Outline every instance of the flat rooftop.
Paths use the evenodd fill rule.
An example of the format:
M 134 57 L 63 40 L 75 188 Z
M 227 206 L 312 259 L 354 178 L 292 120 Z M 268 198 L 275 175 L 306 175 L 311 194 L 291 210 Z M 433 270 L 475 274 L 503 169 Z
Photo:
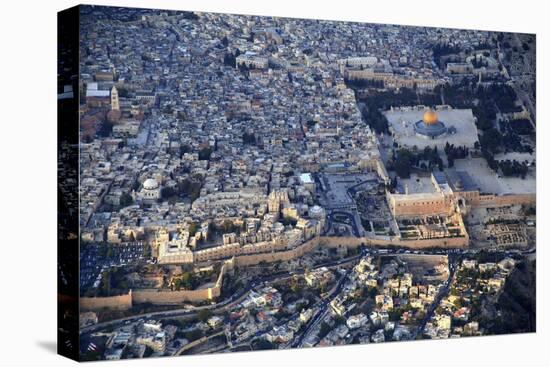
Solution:
M 409 194 L 427 193 L 433 193 L 437 191 L 432 181 L 430 176 L 426 177 L 419 176 L 413 173 L 410 178 L 406 179 L 398 179 L 397 191 L 403 195 L 407 190 Z
M 309 173 L 303 173 L 301 174 L 300 175 L 300 179 L 303 184 L 309 184 L 314 183 L 314 181 L 312 175 Z
M 513 177 L 499 177 L 488 165 L 484 158 L 471 158 L 469 159 L 457 159 L 454 163 L 454 168 L 458 171 L 466 171 L 473 182 L 479 188 L 482 193 L 488 193 L 501 195 L 512 194 L 536 193 L 536 177 L 531 173 L 524 179 Z

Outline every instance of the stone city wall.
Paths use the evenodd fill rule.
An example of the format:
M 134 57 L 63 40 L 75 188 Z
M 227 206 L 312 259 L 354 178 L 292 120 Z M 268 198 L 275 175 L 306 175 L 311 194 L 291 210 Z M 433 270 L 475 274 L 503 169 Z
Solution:
M 235 256 L 235 266 L 247 266 L 259 264 L 261 262 L 269 263 L 279 261 L 288 261 L 300 257 L 316 248 L 319 244 L 319 237 L 316 237 L 290 250 L 256 254 Z
M 220 295 L 220 287 L 213 287 L 204 289 L 175 291 L 163 290 L 157 290 L 153 289 L 149 290 L 137 290 L 133 292 L 133 300 L 134 304 L 148 303 L 156 305 L 171 305 L 180 304 L 186 302 L 200 302 L 214 298 Z
M 247 266 L 256 265 L 262 262 L 270 263 L 280 261 L 289 261 L 298 258 L 320 246 L 331 248 L 356 248 L 362 245 L 373 246 L 384 246 L 407 247 L 412 249 L 441 248 L 464 248 L 468 246 L 469 240 L 469 236 L 432 239 L 416 240 L 403 240 L 396 237 L 389 237 L 387 239 L 360 237 L 331 237 L 324 236 L 314 238 L 291 250 L 249 255 L 235 256 L 235 266 Z
M 106 309 L 121 310 L 129 310 L 132 306 L 132 291 L 130 290 L 128 294 L 116 296 L 104 297 L 81 297 L 79 301 L 80 301 L 80 309 L 82 310 L 89 311 Z
M 536 204 L 536 193 L 529 193 L 527 194 L 520 194 L 498 195 L 480 195 L 471 199 L 471 207 L 495 207 L 515 205 L 524 205 Z
M 220 296 L 224 276 L 226 272 L 232 269 L 234 265 L 232 260 L 227 260 L 222 266 L 218 277 L 214 286 L 204 289 L 173 291 L 153 289 L 131 290 L 126 295 L 105 297 L 84 297 L 80 298 L 80 306 L 82 310 L 100 310 L 104 309 L 125 310 L 131 308 L 133 304 L 150 303 L 156 305 L 171 305 L 180 304 L 186 302 L 200 302 L 210 300 Z
M 464 248 L 468 246 L 469 240 L 468 236 L 461 237 L 437 238 L 432 239 L 410 240 L 404 240 L 397 237 L 387 237 L 387 239 L 362 237 L 321 237 L 321 245 L 332 248 L 336 247 L 342 247 L 355 248 L 363 244 L 369 246 L 387 246 L 404 247 L 414 249 L 422 249 L 438 247 L 439 248 Z
M 362 244 L 367 245 L 366 237 L 342 237 L 328 236 L 324 236 L 320 238 L 320 244 L 325 247 L 330 248 L 346 247 L 349 248 L 356 248 L 362 245 Z
M 298 258 L 320 246 L 331 248 L 356 248 L 362 245 L 373 246 L 387 246 L 406 247 L 416 249 L 422 249 L 434 247 L 445 248 L 463 248 L 468 246 L 469 236 L 447 238 L 416 240 L 403 240 L 396 237 L 388 237 L 387 239 L 360 237 L 328 237 L 324 236 L 314 238 L 290 250 L 256 254 L 235 256 L 233 260 L 228 260 L 223 264 L 218 278 L 214 286 L 205 289 L 174 291 L 151 289 L 129 291 L 127 295 L 108 297 L 85 297 L 80 299 L 82 310 L 100 310 L 105 308 L 123 310 L 131 308 L 132 304 L 149 303 L 157 305 L 173 305 L 188 302 L 200 302 L 210 300 L 220 296 L 224 273 L 235 266 L 249 266 L 258 264 L 262 262 L 270 263 L 280 261 L 288 261 Z
M 233 268 L 233 260 L 229 260 L 224 262 L 220 270 L 220 273 L 214 286 L 202 289 L 173 291 L 152 289 L 136 290 L 132 293 L 134 304 L 147 303 L 158 305 L 171 305 L 180 304 L 186 302 L 201 302 L 214 299 L 220 296 L 224 276 L 227 271 Z
M 469 241 L 468 235 L 461 237 L 438 238 L 430 239 L 408 240 L 399 239 L 393 240 L 387 240 L 369 239 L 368 244 L 375 246 L 391 246 L 404 247 L 414 249 L 439 248 L 463 248 L 468 247 Z

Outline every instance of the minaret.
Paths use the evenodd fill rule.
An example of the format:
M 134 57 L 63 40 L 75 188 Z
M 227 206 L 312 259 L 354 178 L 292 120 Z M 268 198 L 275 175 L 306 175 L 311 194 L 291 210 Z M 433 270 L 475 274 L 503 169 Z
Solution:
M 120 110 L 119 101 L 118 92 L 115 86 L 113 86 L 111 90 L 111 110 L 115 110 L 118 111 Z

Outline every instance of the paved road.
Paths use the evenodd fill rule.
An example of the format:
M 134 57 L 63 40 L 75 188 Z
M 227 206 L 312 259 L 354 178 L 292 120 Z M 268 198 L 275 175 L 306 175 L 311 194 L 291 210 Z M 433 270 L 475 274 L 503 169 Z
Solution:
M 411 336 L 412 341 L 416 339 L 418 335 L 422 335 L 423 332 L 427 323 L 433 316 L 437 308 L 440 304 L 443 298 L 448 294 L 451 283 L 458 264 L 461 257 L 457 256 L 458 257 L 454 257 L 449 260 L 449 276 L 445 282 L 432 303 L 428 309 L 425 316 Z
M 328 306 L 332 300 L 338 296 L 341 292 L 343 286 L 348 278 L 348 276 L 352 269 L 348 269 L 338 282 L 337 284 L 326 298 L 318 305 L 319 309 L 317 313 L 311 318 L 307 324 L 305 329 L 301 335 L 292 342 L 291 347 L 297 347 L 301 346 L 302 342 L 317 325 L 323 320 L 325 316 L 328 311 Z M 368 254 L 368 250 L 364 249 L 357 257 L 358 259 Z M 352 261 L 356 261 L 354 260 L 349 260 L 346 262 Z

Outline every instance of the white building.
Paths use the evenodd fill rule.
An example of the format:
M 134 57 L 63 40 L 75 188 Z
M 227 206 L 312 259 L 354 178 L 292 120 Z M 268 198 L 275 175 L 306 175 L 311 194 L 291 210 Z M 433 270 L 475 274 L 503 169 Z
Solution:
M 161 198 L 160 190 L 160 186 L 156 180 L 152 178 L 148 178 L 150 179 L 145 180 L 140 191 L 139 195 L 142 201 L 151 203 L 156 201 Z
M 266 334 L 266 339 L 271 342 L 280 342 L 284 343 L 288 342 L 292 340 L 294 336 L 294 333 L 286 327 L 284 326 L 274 326 L 273 329 Z
M 136 137 L 139 133 L 141 123 L 138 121 L 126 121 L 115 124 L 113 127 L 112 132 L 113 137 L 118 138 L 132 138 Z
M 239 55 L 236 59 L 236 67 L 243 65 L 249 68 L 260 69 L 266 69 L 269 63 L 267 57 L 261 57 L 256 54 L 252 52 L 247 52 L 244 54 Z
M 368 322 L 368 317 L 364 314 L 357 314 L 359 315 L 354 315 L 349 317 L 346 322 L 347 326 L 351 329 L 355 329 L 363 326 L 367 324 Z
M 313 192 L 315 191 L 315 182 L 311 174 L 309 173 L 304 173 L 299 176 L 300 177 L 300 181 L 301 183 L 308 191 Z

